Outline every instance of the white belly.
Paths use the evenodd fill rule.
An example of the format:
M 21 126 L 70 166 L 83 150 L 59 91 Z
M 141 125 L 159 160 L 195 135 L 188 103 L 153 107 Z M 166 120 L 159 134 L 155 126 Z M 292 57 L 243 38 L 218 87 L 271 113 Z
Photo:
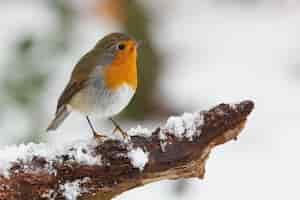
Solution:
M 113 90 L 104 90 L 102 87 L 100 88 L 92 86 L 83 89 L 73 97 L 70 103 L 72 109 L 80 112 L 86 115 L 92 115 L 98 117 L 111 117 L 121 112 L 129 103 L 135 92 L 131 87 L 125 84 L 117 89 Z

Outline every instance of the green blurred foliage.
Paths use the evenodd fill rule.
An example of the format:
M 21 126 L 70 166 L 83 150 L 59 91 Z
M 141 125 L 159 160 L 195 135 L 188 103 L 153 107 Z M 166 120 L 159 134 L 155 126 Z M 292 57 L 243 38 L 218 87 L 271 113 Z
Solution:
M 35 63 L 32 57 L 32 49 L 34 45 L 34 39 L 30 36 L 25 36 L 21 40 L 17 42 L 15 49 L 12 54 L 12 57 L 7 65 L 6 75 L 4 81 L 4 90 L 13 101 L 21 106 L 27 106 L 32 104 L 40 94 L 41 90 L 45 85 L 47 79 L 47 75 L 43 73 L 36 69 Z
M 160 73 L 159 73 L 162 69 L 162 63 L 163 59 L 158 49 L 154 46 L 150 31 L 151 27 L 151 16 L 145 8 L 135 0 L 128 0 L 126 1 L 121 1 L 124 3 L 122 5 L 125 11 L 126 20 L 123 25 L 125 32 L 129 33 L 139 40 L 142 40 L 144 44 L 140 47 L 138 55 L 138 71 L 139 83 L 137 91 L 135 97 L 125 112 L 125 116 L 131 118 L 140 120 L 148 117 L 146 116 L 157 112 L 157 105 L 159 104 L 157 98 L 157 87 L 158 81 L 160 77 Z
M 73 25 L 73 21 L 75 17 L 75 13 L 68 1 L 58 0 L 48 0 L 47 3 L 50 13 L 54 15 L 58 19 L 56 25 L 53 30 L 42 36 L 42 40 L 37 39 L 34 33 L 28 32 L 24 32 L 23 36 L 17 39 L 14 46 L 9 51 L 9 57 L 6 63 L 4 73 L 4 80 L 2 80 L 1 90 L 5 99 L 0 97 L 0 102 L 4 102 L 7 108 L 12 107 L 16 107 L 26 113 L 27 119 L 30 123 L 28 132 L 25 138 L 19 138 L 19 142 L 36 142 L 41 140 L 45 127 L 41 127 L 44 121 L 44 112 L 41 105 L 41 98 L 44 93 L 49 77 L 51 74 L 49 61 L 55 58 L 69 48 L 71 42 L 69 36 L 72 31 Z

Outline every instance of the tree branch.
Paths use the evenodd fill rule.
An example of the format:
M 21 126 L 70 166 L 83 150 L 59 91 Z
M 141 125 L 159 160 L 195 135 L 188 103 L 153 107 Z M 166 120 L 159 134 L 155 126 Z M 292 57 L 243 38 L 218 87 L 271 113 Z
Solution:
M 136 134 L 127 140 L 109 139 L 102 141 L 97 141 L 93 139 L 77 142 L 61 149 L 51 149 L 45 144 L 32 144 L 10 147 L 0 151 L 0 196 L 0 200 L 73 200 L 77 199 L 92 200 L 109 200 L 117 195 L 136 187 L 165 179 L 174 179 L 194 177 L 203 178 L 205 171 L 205 162 L 211 150 L 215 146 L 237 138 L 254 106 L 251 101 L 244 101 L 238 104 L 221 104 L 208 111 L 191 114 L 185 114 L 180 117 L 170 117 L 165 125 L 152 132 L 139 128 L 129 131 Z M 5 159 L 5 155 L 10 159 Z

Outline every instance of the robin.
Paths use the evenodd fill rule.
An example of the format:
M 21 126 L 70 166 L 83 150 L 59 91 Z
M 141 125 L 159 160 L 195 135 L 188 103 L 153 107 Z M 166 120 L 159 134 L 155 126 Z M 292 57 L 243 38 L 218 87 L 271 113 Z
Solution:
M 127 106 L 134 95 L 138 84 L 137 77 L 137 67 L 136 63 L 137 57 L 137 50 L 139 43 L 132 37 L 122 33 L 111 33 L 99 41 L 97 43 L 93 49 L 92 49 L 83 56 L 75 66 L 72 72 L 71 77 L 67 85 L 63 91 L 58 101 L 56 111 L 55 117 L 47 129 L 47 131 L 56 130 L 72 111 L 76 111 L 82 113 L 86 118 L 95 138 L 100 138 L 105 136 L 100 133 L 97 133 L 91 122 L 90 117 L 95 116 L 103 118 L 108 118 L 115 126 L 114 132 L 118 130 L 125 136 L 127 136 L 126 132 L 122 130 L 116 121 L 112 117 L 119 113 Z

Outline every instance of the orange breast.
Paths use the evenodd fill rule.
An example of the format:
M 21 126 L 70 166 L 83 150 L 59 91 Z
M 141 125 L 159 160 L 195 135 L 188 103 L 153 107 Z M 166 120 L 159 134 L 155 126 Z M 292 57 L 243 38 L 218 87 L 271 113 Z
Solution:
M 137 87 L 137 70 L 136 61 L 137 55 L 136 49 L 133 43 L 132 44 L 130 43 L 134 41 L 128 41 L 126 42 L 128 49 L 126 50 L 117 52 L 113 61 L 112 64 L 105 66 L 104 71 L 104 78 L 105 84 L 107 88 L 113 90 L 124 84 L 128 84 L 131 88 L 135 90 Z

